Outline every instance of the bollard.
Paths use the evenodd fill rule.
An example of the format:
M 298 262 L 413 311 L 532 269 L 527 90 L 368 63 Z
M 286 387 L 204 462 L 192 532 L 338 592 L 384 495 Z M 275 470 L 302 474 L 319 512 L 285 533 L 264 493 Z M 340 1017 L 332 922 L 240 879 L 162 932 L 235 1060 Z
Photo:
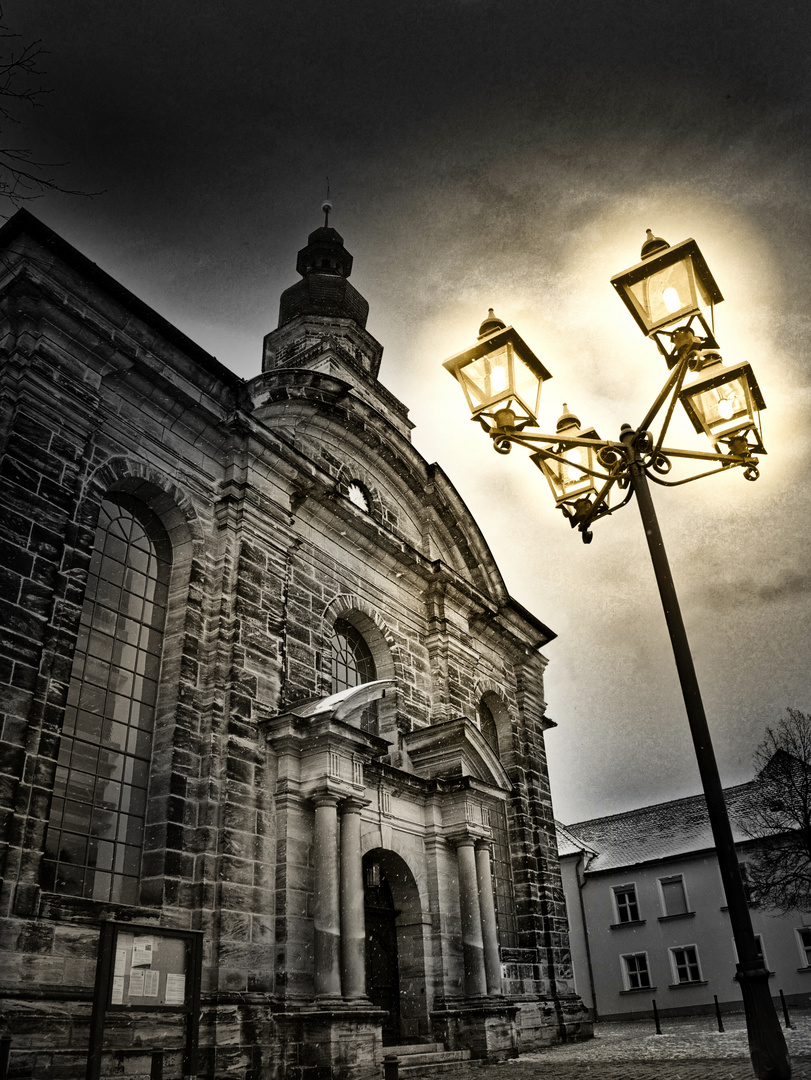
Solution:
M 791 1023 L 783 990 L 781 988 L 779 992 L 784 1016 L 785 1028 L 791 1029 L 794 1027 Z
M 714 1001 L 718 1027 L 718 1031 L 721 1033 L 725 1032 L 720 1008 L 717 995 L 714 995 Z
M 655 1033 L 658 1035 L 662 1035 L 659 1018 L 658 1012 L 655 999 L 652 999 L 653 1013 L 655 1024 Z
M 7 1080 L 9 1063 L 11 1038 L 9 1035 L 0 1037 L 0 1080 Z
M 399 1076 L 399 1059 L 395 1056 L 388 1056 L 384 1058 L 384 1080 L 398 1080 Z

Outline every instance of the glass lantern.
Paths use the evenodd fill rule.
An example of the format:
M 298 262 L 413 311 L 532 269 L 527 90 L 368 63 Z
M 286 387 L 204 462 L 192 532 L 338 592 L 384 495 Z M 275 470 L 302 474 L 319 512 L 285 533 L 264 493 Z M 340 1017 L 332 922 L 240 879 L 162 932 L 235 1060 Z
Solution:
M 681 389 L 679 397 L 696 431 L 705 433 L 719 453 L 730 446 L 730 440 L 744 438 L 750 451 L 765 453 L 760 432 L 759 414 L 766 406 L 750 365 L 745 363 L 727 367 L 719 360 L 703 370 L 700 378 Z
M 540 450 L 532 454 L 531 458 L 547 479 L 558 507 L 597 497 L 595 478 L 586 470 L 597 471 L 597 453 L 600 446 L 582 445 L 570 440 L 589 439 L 599 443 L 599 436 L 594 429 L 581 430 L 579 419 L 568 410 L 568 406 L 564 404 L 564 411 L 557 424 L 556 433 L 562 437 L 554 450 L 555 457 L 550 451 Z
M 695 241 L 691 238 L 671 247 L 648 231 L 648 238 L 642 250 L 643 261 L 613 277 L 611 282 L 644 334 L 654 339 L 667 357 L 670 352 L 657 335 L 698 322 L 704 347 L 717 347 L 713 332 L 714 307 L 723 297 Z
M 513 327 L 505 325 L 495 317 L 490 309 L 489 317 L 482 325 L 482 330 L 495 329 L 480 336 L 476 345 L 444 362 L 443 366 L 456 378 L 465 394 L 473 419 L 488 420 L 495 426 L 512 426 L 537 425 L 541 385 L 552 376 Z

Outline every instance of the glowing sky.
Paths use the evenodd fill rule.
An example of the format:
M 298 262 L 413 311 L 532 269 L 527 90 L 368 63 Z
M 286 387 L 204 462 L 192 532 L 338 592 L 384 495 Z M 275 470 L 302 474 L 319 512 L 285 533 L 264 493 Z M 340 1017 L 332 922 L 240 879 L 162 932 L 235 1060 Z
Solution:
M 5 23 L 25 36 L 44 38 L 49 98 L 13 135 L 47 161 L 63 162 L 64 185 L 101 193 L 91 201 L 53 194 L 29 207 L 35 214 L 228 366 L 248 378 L 259 372 L 262 336 L 276 325 L 279 292 L 295 280 L 295 254 L 316 226 L 329 175 L 335 224 L 355 258 L 352 282 L 370 302 L 369 330 L 385 345 L 381 381 L 411 408 L 416 448 L 444 468 L 481 524 L 512 594 L 560 635 L 548 648 L 547 700 L 558 727 L 546 737 L 556 814 L 567 822 L 698 791 L 698 777 L 662 616 L 635 505 L 598 525 L 587 548 L 554 508 L 546 484 L 521 451 L 500 458 L 465 413 L 461 396 L 440 362 L 470 344 L 489 306 L 518 329 L 553 374 L 540 405 L 545 429 L 551 430 L 564 402 L 607 438 L 641 419 L 665 376 L 664 364 L 613 293 L 609 277 L 637 262 L 646 227 L 673 243 L 695 236 L 724 295 L 715 327 L 726 360 L 751 362 L 765 398 L 764 433 L 769 453 L 756 484 L 745 482 L 740 471 L 655 495 L 725 783 L 749 779 L 753 748 L 788 706 L 811 709 L 809 586 L 809 278 L 809 17 L 807 5 L 695 0 L 666 5 L 594 0 L 565 4 L 533 0 L 296 0 L 181 0 L 112 4 L 107 0 L 7 0 Z

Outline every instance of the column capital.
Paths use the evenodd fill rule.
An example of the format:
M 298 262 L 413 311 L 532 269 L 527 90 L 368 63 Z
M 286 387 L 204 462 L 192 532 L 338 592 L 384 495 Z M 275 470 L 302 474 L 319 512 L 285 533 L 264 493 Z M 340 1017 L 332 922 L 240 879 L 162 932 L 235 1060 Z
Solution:
M 358 795 L 350 795 L 340 801 L 339 812 L 341 815 L 355 813 L 360 813 L 366 807 L 370 805 L 371 800 Z
M 446 841 L 456 847 L 473 846 L 480 840 L 487 840 L 490 838 L 483 835 L 480 827 L 468 825 L 456 825 L 450 832 L 446 832 L 445 837 Z
M 467 834 L 455 836 L 450 838 L 451 841 L 457 848 L 470 846 L 471 847 L 475 846 L 475 837 Z
M 485 849 L 492 853 L 494 843 L 492 837 L 485 837 L 477 836 L 475 839 L 475 846 L 477 851 Z
M 310 793 L 308 797 L 317 809 L 328 806 L 337 807 L 342 797 L 339 793 L 326 789 L 322 789 Z

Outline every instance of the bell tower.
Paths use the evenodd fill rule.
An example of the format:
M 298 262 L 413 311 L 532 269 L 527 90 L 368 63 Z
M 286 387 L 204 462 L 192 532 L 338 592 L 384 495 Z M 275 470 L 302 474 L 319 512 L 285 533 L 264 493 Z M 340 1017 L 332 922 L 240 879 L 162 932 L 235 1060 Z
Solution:
M 278 327 L 264 338 L 263 371 L 268 372 L 280 368 L 307 368 L 337 376 L 355 384 L 359 375 L 370 380 L 377 379 L 383 347 L 365 330 L 369 304 L 349 281 L 353 262 L 340 234 L 328 224 L 331 203 L 324 202 L 325 224 L 309 234 L 307 245 L 298 252 L 296 268 L 302 279 L 284 291 L 280 299 Z

